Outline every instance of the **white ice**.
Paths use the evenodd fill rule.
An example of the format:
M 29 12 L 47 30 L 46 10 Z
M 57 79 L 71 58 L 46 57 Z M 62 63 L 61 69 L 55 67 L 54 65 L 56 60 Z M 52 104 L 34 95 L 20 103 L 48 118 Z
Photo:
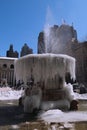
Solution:
M 39 81 L 39 82 L 43 82 L 44 84 L 44 86 L 47 90 L 48 86 L 51 88 L 58 88 L 59 84 L 58 81 L 59 77 L 61 77 L 63 81 L 64 84 L 64 82 L 66 73 L 69 72 L 71 76 L 71 78 L 75 80 L 75 59 L 72 57 L 66 55 L 58 54 L 32 54 L 22 57 L 15 61 L 15 76 L 17 81 L 22 80 L 23 80 L 26 85 L 27 81 L 31 78 L 31 74 L 33 76 L 35 83 Z M 62 86 L 63 88 L 63 85 Z

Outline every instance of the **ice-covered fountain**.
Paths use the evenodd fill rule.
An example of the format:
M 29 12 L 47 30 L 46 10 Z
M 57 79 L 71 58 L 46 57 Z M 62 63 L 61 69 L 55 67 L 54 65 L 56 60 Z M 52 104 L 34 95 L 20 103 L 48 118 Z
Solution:
M 60 108 L 60 109 L 65 108 L 70 109 L 70 105 L 72 101 L 74 98 L 74 96 L 71 83 L 69 85 L 70 81 L 75 81 L 75 59 L 72 57 L 65 55 L 60 54 L 56 54 L 48 53 L 48 51 L 51 45 L 50 44 L 50 39 L 52 42 L 52 44 L 56 43 L 58 40 L 54 38 L 54 35 L 51 35 L 50 30 L 49 28 L 45 28 L 44 31 L 45 49 L 46 53 L 44 54 L 31 54 L 20 58 L 15 61 L 15 72 L 16 82 L 21 81 L 23 81 L 24 84 L 30 86 L 30 82 L 32 82 L 33 83 L 34 92 L 32 94 L 28 93 L 27 95 L 25 91 L 26 98 L 27 97 L 28 97 L 24 102 L 24 106 L 30 107 L 33 106 L 32 109 L 37 108 L 39 108 L 47 110 L 47 109 Z M 33 102 L 28 104 L 30 105 L 26 105 L 28 101 L 29 102 Z M 36 94 L 35 89 L 36 91 L 38 90 L 37 94 Z M 31 101 L 31 97 L 32 99 L 34 101 Z M 34 88 L 35 87 L 36 85 L 36 88 Z M 51 36 L 51 40 L 50 38 Z M 55 49 L 54 47 L 53 49 Z M 39 86 L 39 90 L 38 87 Z M 39 85 L 38 84 L 39 82 Z M 31 105 L 32 104 L 34 105 Z
M 69 74 L 71 79 L 74 80 L 75 80 L 75 59 L 71 57 L 66 55 L 56 54 L 31 54 L 20 58 L 15 61 L 15 73 L 16 81 L 22 80 L 23 81 L 25 85 L 29 85 L 28 84 L 32 78 L 35 85 L 36 84 L 39 82 L 42 93 L 42 97 L 40 94 L 41 100 L 40 105 L 42 109 L 57 108 L 58 106 L 60 107 L 64 107 L 64 103 L 67 108 L 69 108 L 70 107 L 69 104 L 73 99 L 74 98 L 71 91 L 70 90 L 71 86 L 66 84 L 66 80 L 67 74 Z M 44 104 L 44 102 L 47 102 L 47 105 Z M 68 102 L 68 103 L 66 102 L 67 100 Z M 34 104 L 35 106 L 35 101 Z M 68 105 L 66 105 L 67 103 Z M 52 101 L 54 102 L 51 102 Z
M 19 80 L 23 80 L 23 81 L 26 85 L 27 83 L 29 80 L 29 79 L 33 78 L 34 79 L 34 83 L 40 82 L 43 85 L 44 89 L 59 89 L 63 88 L 63 87 L 65 83 L 65 78 L 68 73 L 70 74 L 71 78 L 71 79 L 75 80 L 75 59 L 71 57 L 66 55 L 54 54 L 30 54 L 32 55 L 28 55 L 21 58 L 15 61 L 15 74 L 17 82 Z

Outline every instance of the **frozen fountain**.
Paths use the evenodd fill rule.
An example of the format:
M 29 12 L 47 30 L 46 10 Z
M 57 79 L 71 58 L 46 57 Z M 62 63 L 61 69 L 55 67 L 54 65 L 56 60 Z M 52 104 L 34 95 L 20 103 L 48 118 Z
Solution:
M 70 74 L 71 78 L 71 79 L 75 80 L 75 59 L 71 57 L 66 55 L 54 54 L 31 54 L 20 58 L 15 61 L 15 71 L 16 81 L 23 80 L 23 81 L 26 85 L 28 81 L 32 78 L 34 79 L 34 83 L 40 82 L 43 85 L 44 89 L 53 89 L 57 88 L 58 89 L 63 88 L 63 87 L 65 83 L 65 78 L 68 73 Z
M 56 35 L 51 35 L 54 34 L 49 31 L 51 31 L 49 27 L 45 27 L 44 32 L 45 50 L 45 54 L 31 54 L 20 58 L 15 61 L 15 72 L 16 82 L 21 81 L 23 81 L 26 87 L 27 84 L 31 89 L 30 84 L 31 83 L 33 84 L 31 85 L 37 92 L 37 88 L 38 90 L 37 95 L 36 92 L 30 94 L 30 91 L 27 95 L 25 92 L 25 94 L 28 98 L 27 97 L 24 103 L 24 106 L 31 107 L 32 107 L 32 109 L 36 108 L 34 107 L 47 110 L 48 109 L 58 108 L 63 109 L 68 108 L 66 109 L 71 109 L 70 106 L 71 102 L 74 100 L 74 96 L 72 86 L 73 85 L 69 84 L 70 82 L 75 80 L 75 59 L 72 57 L 66 55 L 58 54 L 52 54 L 52 52 L 51 50 L 49 54 L 49 48 L 51 48 L 55 51 L 55 48 L 52 48 L 52 46 L 53 44 L 56 48 L 56 43 L 57 41 L 59 45 L 58 39 L 54 36 Z M 27 103 L 28 101 L 30 102 L 33 102 L 28 105 Z M 26 92 L 30 90 L 28 89 L 26 89 Z M 33 87 L 37 86 L 36 87 L 36 88 Z M 38 87 L 38 85 L 39 86 L 39 90 Z M 32 99 L 33 101 L 30 100 Z M 37 99 L 38 101 L 35 100 Z M 26 111 L 29 109 L 25 110 Z M 52 45 L 51 43 L 52 41 Z M 57 47 L 59 47 L 58 45 Z M 34 101 L 34 105 L 33 103 Z M 31 109 L 30 111 L 32 111 Z M 64 38 L 63 39 L 64 41 Z M 39 85 L 38 84 L 39 82 Z
M 74 80 L 75 80 L 75 59 L 71 57 L 66 55 L 56 54 L 31 54 L 26 56 L 20 58 L 15 61 L 15 72 L 16 82 L 20 81 L 19 80 L 24 82 L 25 85 L 29 85 L 29 83 L 32 79 L 35 86 L 38 82 L 39 83 L 42 93 L 42 97 L 40 93 L 41 102 L 39 102 L 39 104 L 37 108 L 41 107 L 41 109 L 50 109 L 60 107 L 60 109 L 66 106 L 68 110 L 70 106 L 70 102 L 74 99 L 70 83 L 68 86 L 66 82 L 67 78 L 66 78 L 69 73 L 69 79 Z M 33 98 L 35 99 L 34 106 L 37 98 Z M 47 103 L 47 104 L 44 103 L 48 102 Z

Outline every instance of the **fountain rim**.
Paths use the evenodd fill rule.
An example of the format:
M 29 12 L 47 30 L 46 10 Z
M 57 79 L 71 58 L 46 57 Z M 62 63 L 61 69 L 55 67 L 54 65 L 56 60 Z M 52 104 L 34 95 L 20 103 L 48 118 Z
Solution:
M 17 59 L 15 60 L 20 60 L 30 58 L 36 58 L 41 57 L 39 58 L 52 57 L 61 58 L 70 59 L 74 61 L 75 61 L 75 58 L 66 54 L 58 54 L 48 53 L 44 53 L 42 54 L 29 54 L 24 56 Z

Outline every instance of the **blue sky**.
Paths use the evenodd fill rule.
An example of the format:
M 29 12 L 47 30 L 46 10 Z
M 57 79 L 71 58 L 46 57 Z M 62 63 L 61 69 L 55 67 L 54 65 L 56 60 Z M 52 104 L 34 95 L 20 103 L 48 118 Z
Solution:
M 6 56 L 6 52 L 9 48 L 9 44 L 13 44 L 14 48 L 15 51 L 16 49 L 19 53 L 21 49 L 21 47 L 25 44 L 23 43 L 27 43 L 30 48 L 32 48 L 34 53 L 37 53 L 37 45 L 39 32 L 41 32 L 46 24 L 55 25 L 53 24 L 61 25 L 62 23 L 62 19 L 64 19 L 65 20 L 67 24 L 72 25 L 72 22 L 74 27 L 77 30 L 78 38 L 81 41 L 87 39 L 87 0 L 0 0 L 0 56 Z

